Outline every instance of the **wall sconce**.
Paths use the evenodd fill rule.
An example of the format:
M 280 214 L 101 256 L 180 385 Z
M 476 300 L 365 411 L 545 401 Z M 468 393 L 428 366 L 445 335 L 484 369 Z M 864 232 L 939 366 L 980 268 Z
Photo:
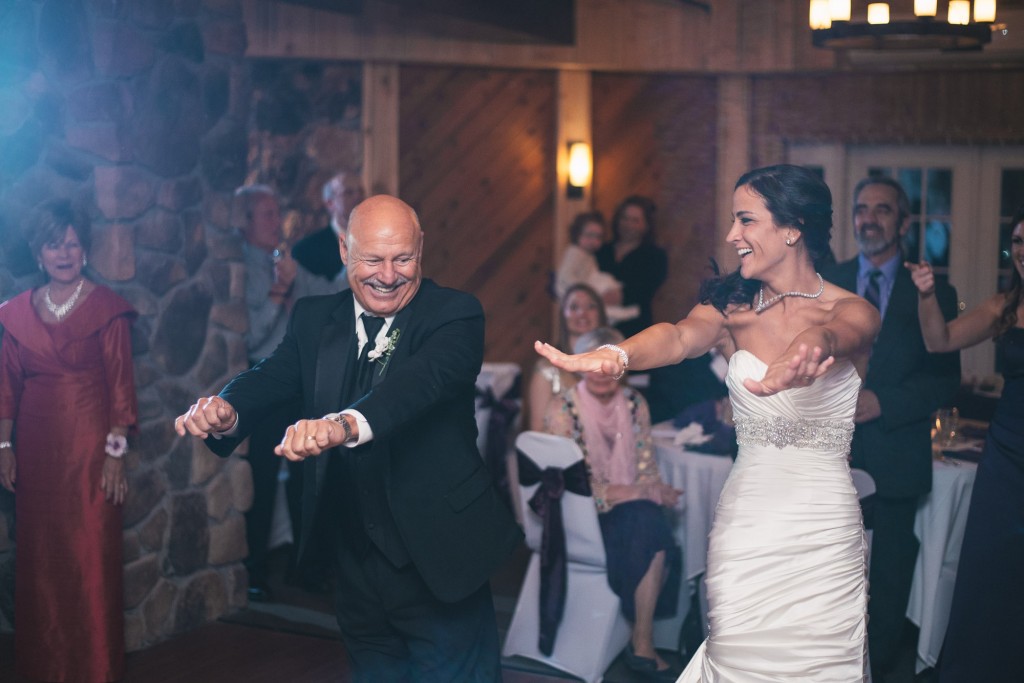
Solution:
M 568 143 L 568 174 L 567 197 L 573 199 L 583 198 L 585 189 L 591 182 L 593 166 L 590 145 L 584 142 L 576 141 Z

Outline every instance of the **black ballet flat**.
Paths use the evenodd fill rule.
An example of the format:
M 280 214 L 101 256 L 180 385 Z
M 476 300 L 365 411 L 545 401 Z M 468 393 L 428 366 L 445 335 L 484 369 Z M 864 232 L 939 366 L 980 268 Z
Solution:
M 643 657 L 636 654 L 629 642 L 623 652 L 626 665 L 630 670 L 643 675 L 646 680 L 656 683 L 675 683 L 680 672 L 671 666 L 661 669 L 657 669 L 657 660 L 653 658 Z
M 632 644 L 629 642 L 623 652 L 624 658 L 627 668 L 637 673 L 650 674 L 658 673 L 657 664 L 657 660 L 653 658 L 644 657 L 637 655 L 633 649 Z

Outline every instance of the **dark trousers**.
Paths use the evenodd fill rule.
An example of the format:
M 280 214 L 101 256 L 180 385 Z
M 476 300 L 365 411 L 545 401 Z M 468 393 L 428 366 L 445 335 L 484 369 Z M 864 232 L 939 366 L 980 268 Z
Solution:
M 338 623 L 352 664 L 354 683 L 452 683 L 490 683 L 501 680 L 497 629 L 490 589 L 486 583 L 470 596 L 456 603 L 445 603 L 434 598 L 411 563 L 397 569 L 371 544 L 368 552 L 357 554 L 342 546 L 336 553 L 337 586 L 335 602 Z
M 273 519 L 279 474 L 282 458 L 274 454 L 274 447 L 280 443 L 286 428 L 296 420 L 297 410 L 295 406 L 288 406 L 274 412 L 256 426 L 250 436 L 248 459 L 252 471 L 253 485 L 253 502 L 246 514 L 246 537 L 249 553 L 245 563 L 250 575 L 250 585 L 266 584 L 267 576 L 267 561 L 269 537 Z M 286 484 L 289 514 L 296 541 L 301 528 L 302 464 L 288 461 L 289 478 Z
M 914 533 L 914 522 L 919 498 L 883 498 L 875 496 L 873 533 L 869 572 L 868 637 L 870 658 L 874 670 L 883 672 L 894 664 L 902 638 L 913 575 L 920 543 Z

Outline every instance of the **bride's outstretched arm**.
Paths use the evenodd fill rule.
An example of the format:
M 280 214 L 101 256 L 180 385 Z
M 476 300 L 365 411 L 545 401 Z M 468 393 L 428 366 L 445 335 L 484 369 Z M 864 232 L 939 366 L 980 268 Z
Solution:
M 725 317 L 711 306 L 702 304 L 693 308 L 688 316 L 674 325 L 667 323 L 658 323 L 631 337 L 618 345 L 626 354 L 625 360 L 615 349 L 601 348 L 587 353 L 575 355 L 565 354 L 547 343 L 535 342 L 535 350 L 556 366 L 571 372 L 600 372 L 607 375 L 618 376 L 627 369 L 642 370 L 677 363 L 686 358 L 699 356 L 721 342 L 726 334 Z

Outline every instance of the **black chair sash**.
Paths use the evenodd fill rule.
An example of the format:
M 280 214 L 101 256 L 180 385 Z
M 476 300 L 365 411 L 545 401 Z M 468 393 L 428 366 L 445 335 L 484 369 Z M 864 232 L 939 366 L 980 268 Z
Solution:
M 585 463 L 582 459 L 566 469 L 550 468 L 542 469 L 523 452 L 517 449 L 517 458 L 520 482 L 524 486 L 540 484 L 529 502 L 529 507 L 542 519 L 542 535 L 540 551 L 540 629 L 538 647 L 543 654 L 550 656 L 553 650 L 558 628 L 564 612 L 567 590 L 567 564 L 566 539 L 561 506 L 562 495 L 567 491 L 584 496 L 591 496 L 591 491 Z
M 515 424 L 515 420 L 520 411 L 519 388 L 518 376 L 515 383 L 501 399 L 497 398 L 489 387 L 482 390 L 478 388 L 476 392 L 478 409 L 490 409 L 488 420 L 487 432 L 482 455 L 492 477 L 507 500 L 511 503 L 510 486 L 506 458 L 511 442 L 511 437 Z

